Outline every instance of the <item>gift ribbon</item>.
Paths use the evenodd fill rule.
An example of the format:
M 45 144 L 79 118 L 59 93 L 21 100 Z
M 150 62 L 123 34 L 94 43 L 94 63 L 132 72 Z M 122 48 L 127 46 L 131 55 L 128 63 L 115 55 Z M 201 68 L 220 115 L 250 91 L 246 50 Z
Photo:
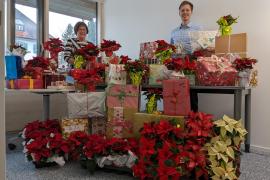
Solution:
M 128 93 L 124 90 L 126 90 L 126 86 L 124 86 L 122 85 L 120 90 L 118 92 L 120 93 L 110 93 L 110 89 L 108 95 L 110 96 L 117 97 L 120 102 L 121 107 L 122 106 L 124 105 L 125 97 L 128 96 L 133 97 L 137 97 L 138 95 L 138 93 Z
M 29 88 L 32 89 L 34 88 L 34 80 L 33 79 L 29 79 Z
M 9 83 L 10 81 L 10 88 L 13 89 L 15 88 L 14 84 L 14 80 L 10 80 Z

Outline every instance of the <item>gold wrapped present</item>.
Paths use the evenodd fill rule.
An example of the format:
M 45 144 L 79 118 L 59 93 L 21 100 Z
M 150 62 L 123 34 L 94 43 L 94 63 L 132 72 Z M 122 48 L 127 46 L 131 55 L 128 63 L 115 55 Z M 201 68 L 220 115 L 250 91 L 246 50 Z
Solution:
M 65 118 L 67 119 L 62 119 L 61 122 L 61 128 L 63 136 L 63 137 L 68 138 L 71 133 L 77 131 L 81 131 L 87 133 L 89 132 L 88 123 L 88 119 L 71 119 Z
M 140 113 L 136 113 L 134 114 L 133 129 L 133 137 L 139 138 L 140 136 L 140 129 L 143 128 L 144 124 L 144 123 L 157 122 L 161 120 L 170 120 L 175 119 L 178 123 L 179 121 L 179 126 L 182 128 L 184 128 L 184 123 L 185 121 L 184 116 L 172 116 L 166 115 L 154 114 Z
M 114 137 L 125 138 L 133 137 L 133 130 L 134 114 L 137 113 L 137 108 L 127 108 L 119 107 L 116 107 L 112 108 L 108 108 L 107 114 L 108 118 L 106 133 L 107 137 L 110 138 Z

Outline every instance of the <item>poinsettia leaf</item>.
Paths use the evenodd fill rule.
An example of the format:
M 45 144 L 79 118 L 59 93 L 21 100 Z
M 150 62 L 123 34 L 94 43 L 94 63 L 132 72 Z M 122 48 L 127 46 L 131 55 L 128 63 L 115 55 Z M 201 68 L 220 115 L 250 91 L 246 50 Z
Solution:
M 231 138 L 228 138 L 226 141 L 226 145 L 229 146 L 230 146 L 232 142 Z
M 238 179 L 234 172 L 229 172 L 227 176 L 227 177 L 229 180 L 233 180 Z
M 220 129 L 220 133 L 222 137 L 225 137 L 227 132 L 225 128 L 226 127 L 221 127 Z
M 220 119 L 222 120 L 218 120 L 213 122 L 216 126 L 221 127 L 223 127 L 227 124 L 223 121 L 225 120 Z
M 233 126 L 231 125 L 227 125 L 226 124 L 225 129 L 231 133 L 233 133 Z
M 228 163 L 228 157 L 226 155 L 222 154 L 220 154 L 220 155 L 224 162 Z
M 212 176 L 211 179 L 214 180 L 220 180 L 220 176 L 214 175 L 216 176 Z
M 233 136 L 233 141 L 236 146 L 239 146 L 241 141 L 241 138 L 238 136 L 234 137 Z
M 224 168 L 218 167 L 214 167 L 212 170 L 215 175 L 219 177 L 225 176 L 224 175 L 226 172 Z
M 174 165 L 174 161 L 172 159 L 168 159 L 164 161 L 164 164 L 169 167 L 173 167 Z
M 233 159 L 235 159 L 234 150 L 230 147 L 228 147 L 226 151 L 226 154 Z

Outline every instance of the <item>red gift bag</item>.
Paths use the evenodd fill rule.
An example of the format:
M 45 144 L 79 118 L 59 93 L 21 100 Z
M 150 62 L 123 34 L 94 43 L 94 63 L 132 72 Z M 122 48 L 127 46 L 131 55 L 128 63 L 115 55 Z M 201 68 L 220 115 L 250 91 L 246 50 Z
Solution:
M 173 79 L 163 80 L 163 98 L 164 114 L 166 115 L 170 115 L 174 116 L 176 115 L 183 116 L 188 115 L 191 109 L 190 102 L 190 88 L 188 79 L 184 78 L 180 78 L 182 79 Z

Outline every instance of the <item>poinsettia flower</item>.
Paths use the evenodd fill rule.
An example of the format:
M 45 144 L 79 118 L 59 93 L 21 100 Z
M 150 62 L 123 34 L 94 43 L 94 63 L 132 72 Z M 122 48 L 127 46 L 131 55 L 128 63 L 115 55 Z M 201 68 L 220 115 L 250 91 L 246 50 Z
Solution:
M 155 154 L 153 153 L 157 153 L 156 152 L 154 147 L 156 143 L 155 140 L 156 139 L 147 139 L 143 137 L 141 138 L 140 139 L 140 144 L 139 151 L 142 156 L 143 156 L 150 157 L 148 156 Z

